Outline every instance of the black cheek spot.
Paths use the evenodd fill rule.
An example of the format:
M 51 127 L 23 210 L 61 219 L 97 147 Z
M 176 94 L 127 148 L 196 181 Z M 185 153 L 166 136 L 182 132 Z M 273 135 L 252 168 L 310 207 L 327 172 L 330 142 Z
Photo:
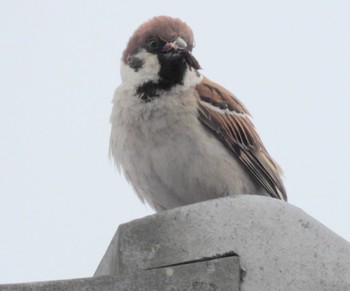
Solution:
M 142 68 L 144 64 L 144 61 L 141 59 L 137 57 L 130 57 L 128 60 L 128 64 L 130 68 L 132 68 L 135 72 L 139 72 L 137 71 Z

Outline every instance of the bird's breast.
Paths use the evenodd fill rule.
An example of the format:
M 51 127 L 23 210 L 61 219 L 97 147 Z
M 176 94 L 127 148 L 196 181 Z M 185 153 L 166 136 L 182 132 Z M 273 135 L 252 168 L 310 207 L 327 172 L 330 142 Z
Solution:
M 133 96 L 125 90 L 119 89 L 116 94 L 111 118 L 112 128 L 110 144 L 111 153 L 116 162 L 120 166 L 140 197 L 157 209 L 167 209 L 230 194 L 240 193 L 245 186 L 244 183 L 247 179 L 247 175 L 237 160 L 227 150 L 218 139 L 205 129 L 198 119 L 197 99 L 194 90 L 168 92 L 149 102 L 142 102 L 137 97 Z

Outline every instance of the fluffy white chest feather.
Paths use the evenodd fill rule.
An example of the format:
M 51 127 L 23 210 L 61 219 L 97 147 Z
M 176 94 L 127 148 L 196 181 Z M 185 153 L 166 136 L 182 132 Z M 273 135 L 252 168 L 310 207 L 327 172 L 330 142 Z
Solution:
M 185 86 L 179 85 L 155 98 L 150 102 L 144 102 L 136 95 L 134 86 L 124 82 L 115 92 L 113 109 L 111 119 L 112 128 L 110 142 L 110 151 L 119 169 L 122 169 L 125 175 L 130 182 L 141 199 L 146 201 L 158 211 L 226 195 L 232 195 L 240 193 L 255 193 L 257 190 L 255 185 L 251 183 L 244 183 L 249 179 L 239 163 L 213 135 L 205 129 L 198 119 L 197 98 L 194 85 L 201 80 L 201 76 L 193 72 L 187 71 Z

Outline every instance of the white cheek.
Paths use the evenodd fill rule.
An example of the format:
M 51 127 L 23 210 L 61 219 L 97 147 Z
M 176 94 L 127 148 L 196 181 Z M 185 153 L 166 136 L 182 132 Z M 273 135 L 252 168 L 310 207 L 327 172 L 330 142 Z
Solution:
M 150 81 L 158 81 L 159 79 L 160 64 L 156 55 L 148 53 L 146 50 L 143 49 L 139 52 L 135 56 L 143 61 L 143 66 L 136 71 L 123 62 L 121 64 L 121 78 L 123 82 L 127 82 L 131 84 L 138 85 Z

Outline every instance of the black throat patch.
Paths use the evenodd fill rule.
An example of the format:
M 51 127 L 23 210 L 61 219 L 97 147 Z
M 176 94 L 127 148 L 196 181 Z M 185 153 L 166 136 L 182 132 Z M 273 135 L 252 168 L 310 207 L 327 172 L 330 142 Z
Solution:
M 173 87 L 180 84 L 183 84 L 183 81 L 187 66 L 185 58 L 181 54 L 175 53 L 168 53 L 166 54 L 158 54 L 158 58 L 160 65 L 159 77 L 159 81 L 157 82 L 152 81 L 146 82 L 139 86 L 136 91 L 142 101 L 149 102 L 154 98 L 159 97 L 159 91 L 169 91 Z

